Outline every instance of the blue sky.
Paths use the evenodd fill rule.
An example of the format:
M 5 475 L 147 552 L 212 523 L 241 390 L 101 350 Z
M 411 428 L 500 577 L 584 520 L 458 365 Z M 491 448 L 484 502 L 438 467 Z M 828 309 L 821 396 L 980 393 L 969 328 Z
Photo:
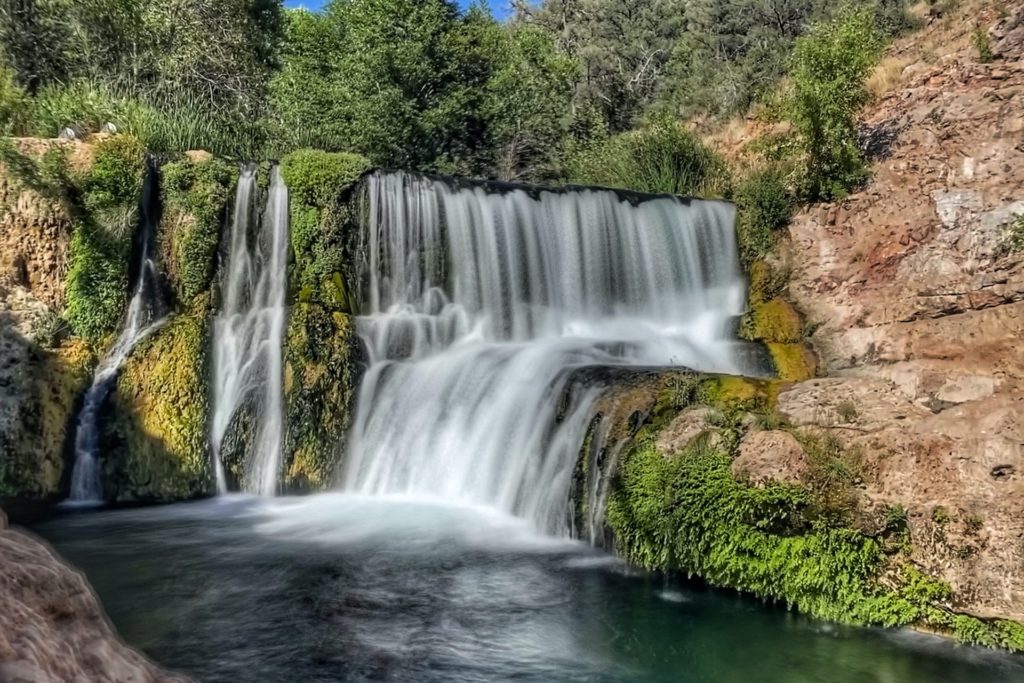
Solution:
M 285 0 L 285 7 L 303 7 L 313 10 L 319 10 L 328 0 Z M 508 14 L 510 1 L 508 0 L 487 0 L 493 14 L 499 18 L 503 18 Z M 460 7 L 465 8 L 472 4 L 472 0 L 457 0 Z

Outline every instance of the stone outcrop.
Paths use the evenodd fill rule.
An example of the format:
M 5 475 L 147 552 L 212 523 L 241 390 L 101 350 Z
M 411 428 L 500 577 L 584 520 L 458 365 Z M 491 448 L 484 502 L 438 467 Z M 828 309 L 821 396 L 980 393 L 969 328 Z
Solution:
M 66 565 L 45 545 L 26 535 L 7 528 L 4 516 L 0 511 L 0 679 L 6 683 L 63 683 L 71 681 L 97 683 L 188 683 L 189 679 L 162 671 L 120 641 L 108 622 L 99 603 L 83 575 Z
M 869 185 L 840 202 L 809 207 L 790 224 L 787 259 L 794 269 L 788 292 L 815 331 L 811 340 L 829 378 L 796 384 L 779 394 L 778 411 L 793 427 L 824 430 L 864 454 L 863 504 L 903 507 L 913 541 L 912 562 L 952 585 L 955 609 L 983 617 L 1024 618 L 1024 417 L 1024 252 L 1012 247 L 1009 232 L 1024 208 L 1024 52 L 1018 37 L 1024 22 L 1024 3 L 1013 2 L 1000 13 L 977 2 L 896 45 L 888 57 L 906 63 L 898 86 L 866 113 L 867 130 L 890 132 L 888 145 L 877 151 Z M 989 30 L 997 60 L 980 64 L 970 36 L 977 22 Z M 766 451 L 786 460 L 790 449 L 765 442 L 748 456 L 760 460 Z

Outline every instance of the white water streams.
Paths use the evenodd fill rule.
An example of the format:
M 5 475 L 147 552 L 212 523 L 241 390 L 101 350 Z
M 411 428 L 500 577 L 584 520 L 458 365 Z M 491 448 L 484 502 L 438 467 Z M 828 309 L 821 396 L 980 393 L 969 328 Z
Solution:
M 164 322 L 158 295 L 157 273 L 152 258 L 151 241 L 157 220 L 151 214 L 154 177 L 147 178 L 140 206 L 142 239 L 139 250 L 140 258 L 134 291 L 128 307 L 123 327 L 116 341 L 97 366 L 92 384 L 85 395 L 82 408 L 79 414 L 75 437 L 75 456 L 68 502 L 79 505 L 100 504 L 103 499 L 99 461 L 99 442 L 100 434 L 99 411 L 114 385 L 119 370 L 134 348 Z
M 235 198 L 235 214 L 231 228 L 226 274 L 222 285 L 223 303 L 214 323 L 213 400 L 211 441 L 219 492 L 227 491 L 223 449 L 225 437 L 240 408 L 251 409 L 255 415 L 255 433 L 249 445 L 241 485 L 244 490 L 269 495 L 276 493 L 283 442 L 283 404 L 282 349 L 286 309 L 287 252 L 288 238 L 288 191 L 276 166 L 271 173 L 268 201 L 261 216 L 253 205 L 258 195 L 254 169 L 245 169 L 240 177 Z
M 743 363 L 732 330 L 744 307 L 745 286 L 737 255 L 731 204 L 711 201 L 626 197 L 611 191 L 580 189 L 558 192 L 500 186 L 490 189 L 398 173 L 369 176 L 366 242 L 369 283 L 358 328 L 368 347 L 370 364 L 361 385 L 344 478 L 345 489 L 373 495 L 402 494 L 484 505 L 528 518 L 543 532 L 565 533 L 569 487 L 597 389 L 580 390 L 567 401 L 571 370 L 590 365 L 681 366 L 704 371 L 739 372 Z

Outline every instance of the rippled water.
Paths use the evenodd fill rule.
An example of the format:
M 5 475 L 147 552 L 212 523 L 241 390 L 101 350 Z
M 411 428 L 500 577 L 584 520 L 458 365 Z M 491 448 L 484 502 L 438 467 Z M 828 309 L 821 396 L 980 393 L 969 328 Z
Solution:
M 33 527 L 86 572 L 123 637 L 165 665 L 206 681 L 612 682 L 755 683 L 1005 683 L 1024 680 L 1024 658 L 956 646 L 944 640 L 918 634 L 842 628 L 807 620 L 782 609 L 734 595 L 630 573 L 620 564 L 581 545 L 539 537 L 518 521 L 483 510 L 449 507 L 406 499 L 367 499 L 339 494 L 273 501 L 239 498 L 150 509 L 68 515 Z

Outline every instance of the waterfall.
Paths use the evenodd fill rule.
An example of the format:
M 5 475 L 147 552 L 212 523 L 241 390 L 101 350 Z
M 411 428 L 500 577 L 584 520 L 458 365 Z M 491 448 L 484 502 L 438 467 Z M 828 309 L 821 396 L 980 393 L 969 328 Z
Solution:
M 222 306 L 214 322 L 213 401 L 210 436 L 219 492 L 226 492 L 228 487 L 224 463 L 225 437 L 242 410 L 252 411 L 255 432 L 245 441 L 249 451 L 246 455 L 241 485 L 244 490 L 272 496 L 277 490 L 283 439 L 283 379 L 282 350 L 286 310 L 287 253 L 288 241 L 288 191 L 277 168 L 271 170 L 269 193 L 264 210 L 260 214 L 255 206 L 258 196 L 255 169 L 243 168 L 236 191 L 234 216 L 230 231 L 226 267 L 222 283 Z
M 165 309 L 160 297 L 160 285 L 154 261 L 154 234 L 159 221 L 156 202 L 157 178 L 155 171 L 151 168 L 145 180 L 139 206 L 140 216 L 140 242 L 137 246 L 138 260 L 135 276 L 135 282 L 122 329 L 115 343 L 98 364 L 92 383 L 84 397 L 75 432 L 75 456 L 72 474 L 69 502 L 75 504 L 100 504 L 103 499 L 99 461 L 99 443 L 100 433 L 99 412 L 115 383 L 119 370 L 134 348 L 164 322 Z
M 599 389 L 577 387 L 569 380 L 573 371 L 586 366 L 681 366 L 702 371 L 736 373 L 746 369 L 742 345 L 734 339 L 735 322 L 744 309 L 745 289 L 733 228 L 734 208 L 726 203 L 581 188 L 546 190 L 524 186 L 473 184 L 393 172 L 368 176 L 364 220 L 367 284 L 357 328 L 366 345 L 370 363 L 360 387 L 344 475 L 343 488 L 367 494 L 425 496 L 490 507 L 528 518 L 543 532 L 566 533 L 569 493 L 577 457 Z

